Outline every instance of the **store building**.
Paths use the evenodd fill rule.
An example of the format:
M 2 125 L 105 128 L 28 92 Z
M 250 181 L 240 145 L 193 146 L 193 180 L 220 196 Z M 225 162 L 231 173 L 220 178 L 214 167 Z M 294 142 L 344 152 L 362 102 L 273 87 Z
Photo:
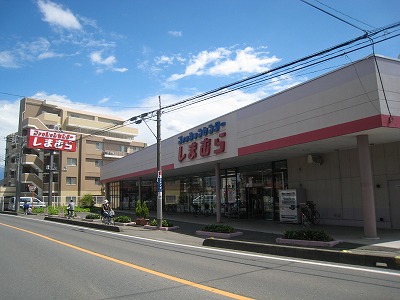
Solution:
M 124 120 L 120 118 L 112 117 L 50 104 L 45 101 L 27 98 L 23 98 L 20 102 L 20 112 L 18 132 L 10 134 L 7 138 L 6 147 L 6 155 L 4 175 L 4 184 L 9 190 L 17 185 L 20 178 L 21 196 L 32 196 L 29 186 L 35 186 L 34 196 L 47 202 L 50 190 L 52 193 L 52 203 L 65 204 L 71 200 L 78 201 L 79 197 L 88 194 L 94 195 L 100 204 L 104 194 L 104 188 L 100 182 L 100 167 L 106 164 L 146 147 L 146 143 L 140 142 L 135 140 L 138 133 L 138 128 L 123 126 Z M 38 149 L 33 149 L 27 145 L 27 134 L 30 129 L 57 131 L 64 133 L 72 133 L 76 138 L 76 151 L 72 152 L 62 151 L 53 151 L 54 155 L 52 164 L 50 150 Z M 50 165 L 53 165 L 52 172 L 51 189 L 49 189 L 50 181 Z M 20 176 L 18 169 L 20 165 Z M 13 194 L 15 196 L 16 188 Z
M 163 173 L 163 205 L 176 204 L 189 211 L 195 199 L 214 199 L 212 210 L 219 222 L 219 217 L 236 212 L 239 217 L 279 220 L 281 212 L 279 195 L 281 190 L 296 189 L 304 191 L 307 199 L 315 203 L 321 216 L 321 223 L 364 227 L 365 237 L 376 238 L 376 228 L 400 228 L 400 60 L 371 55 L 365 58 L 205 123 L 161 142 L 161 162 Z M 106 184 L 106 194 L 123 209 L 131 209 L 131 203 L 139 199 L 153 203 L 157 197 L 156 170 L 157 146 L 153 145 L 101 167 L 101 181 Z

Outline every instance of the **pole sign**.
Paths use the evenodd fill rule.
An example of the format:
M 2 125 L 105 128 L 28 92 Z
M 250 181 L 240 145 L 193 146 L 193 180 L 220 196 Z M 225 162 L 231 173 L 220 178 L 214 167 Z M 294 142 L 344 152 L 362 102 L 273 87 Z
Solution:
M 162 172 L 160 171 L 158 171 L 157 183 L 158 185 L 158 191 L 159 193 L 162 192 Z
M 55 131 L 51 131 L 35 129 L 29 129 L 27 140 L 27 147 L 34 149 L 40 149 L 61 151 L 76 152 L 76 135 L 74 134 L 67 133 Z

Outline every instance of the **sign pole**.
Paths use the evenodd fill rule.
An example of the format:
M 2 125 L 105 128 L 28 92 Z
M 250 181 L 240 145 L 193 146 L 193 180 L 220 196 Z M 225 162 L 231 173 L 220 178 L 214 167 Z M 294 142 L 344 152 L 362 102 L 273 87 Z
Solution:
M 161 100 L 159 96 L 159 109 L 157 112 L 157 187 L 158 191 L 157 196 L 157 226 L 158 228 L 162 227 L 163 216 L 162 213 L 162 180 L 161 159 Z

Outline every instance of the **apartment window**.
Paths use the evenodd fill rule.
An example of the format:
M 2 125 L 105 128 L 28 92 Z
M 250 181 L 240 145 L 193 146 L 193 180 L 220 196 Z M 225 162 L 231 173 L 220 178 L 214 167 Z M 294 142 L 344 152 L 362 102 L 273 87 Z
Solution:
M 96 150 L 103 150 L 103 143 L 99 142 L 96 142 Z
M 102 161 L 100 160 L 95 160 L 95 167 L 101 167 L 102 165 Z
M 67 166 L 77 166 L 77 158 L 67 158 Z
M 99 177 L 95 177 L 95 185 L 101 185 L 100 180 L 100 178 Z
M 66 177 L 66 184 L 69 185 L 76 185 L 77 183 L 77 178 L 75 177 Z
M 117 151 L 123 152 L 127 152 L 127 146 L 125 145 L 120 145 L 118 146 L 119 150 Z

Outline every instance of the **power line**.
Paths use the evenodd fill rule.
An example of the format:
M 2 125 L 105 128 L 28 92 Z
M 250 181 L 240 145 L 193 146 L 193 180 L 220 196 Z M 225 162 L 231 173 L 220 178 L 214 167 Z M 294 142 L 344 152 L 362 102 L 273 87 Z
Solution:
M 299 0 L 302 1 L 304 3 L 309 5 L 331 16 L 349 25 L 362 31 L 367 33 L 368 31 L 357 26 L 349 22 L 344 20 L 345 19 L 340 18 L 337 16 L 324 10 L 323 9 L 316 6 L 304 0 Z

